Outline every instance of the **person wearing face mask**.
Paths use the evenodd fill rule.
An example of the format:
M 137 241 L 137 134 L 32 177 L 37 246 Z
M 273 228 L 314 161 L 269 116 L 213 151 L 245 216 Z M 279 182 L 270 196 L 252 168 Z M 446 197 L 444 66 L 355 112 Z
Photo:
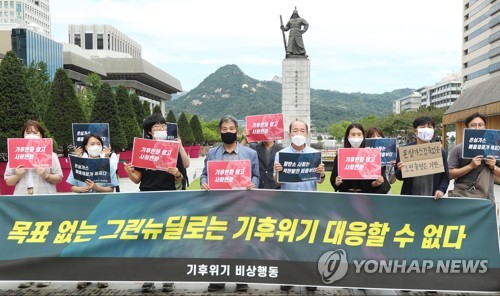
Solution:
M 448 165 L 451 179 L 455 179 L 455 189 L 450 192 L 449 196 L 466 197 L 471 197 L 480 196 L 495 201 L 494 190 L 494 177 L 500 177 L 500 161 L 496 160 L 494 156 L 487 156 L 479 155 L 471 159 L 463 159 L 462 156 L 463 143 L 453 147 L 448 158 Z M 485 117 L 476 112 L 465 119 L 465 124 L 466 128 L 475 129 L 486 129 L 486 122 Z
M 259 165 L 256 152 L 250 148 L 244 146 L 237 142 L 238 124 L 237 120 L 232 116 L 228 115 L 219 120 L 218 126 L 221 139 L 222 145 L 210 149 L 204 161 L 204 167 L 200 179 L 200 187 L 208 191 L 210 190 L 208 183 L 208 175 L 207 162 L 213 160 L 221 160 L 225 161 L 232 160 L 250 160 L 251 168 L 251 183 L 245 188 L 248 190 L 259 187 Z M 208 292 L 215 292 L 225 288 L 225 283 L 210 283 L 208 287 Z M 238 283 L 236 286 L 236 292 L 245 292 L 249 289 L 247 284 Z
M 299 120 L 294 120 L 289 127 L 289 135 L 291 139 L 291 143 L 290 146 L 284 148 L 277 153 L 276 152 L 274 163 L 274 177 L 276 182 L 278 183 L 278 173 L 283 170 L 283 166 L 279 162 L 279 153 L 314 153 L 319 151 L 307 145 L 306 142 L 308 134 L 308 127 L 306 123 Z M 282 190 L 314 191 L 317 191 L 317 183 L 323 183 L 325 176 L 324 164 L 322 163 L 316 168 L 316 172 L 320 174 L 320 181 L 307 181 L 292 183 L 280 183 Z
M 382 174 L 375 180 L 364 179 L 356 180 L 343 180 L 341 176 L 339 176 L 338 169 L 338 158 L 336 157 L 333 163 L 332 173 L 330 177 L 330 182 L 335 192 L 365 193 L 387 193 L 387 190 L 381 190 L 385 187 L 389 186 L 387 180 Z M 357 123 L 351 123 L 346 130 L 344 138 L 344 148 L 364 148 L 365 146 L 364 129 L 362 125 Z
M 15 188 L 13 195 L 27 195 L 50 194 L 57 194 L 56 184 L 62 181 L 63 176 L 60 164 L 56 154 L 52 152 L 52 166 L 49 168 L 42 168 L 26 169 L 21 166 L 11 169 L 8 162 L 4 177 L 7 185 L 16 187 Z M 40 138 L 44 138 L 44 131 L 39 122 L 32 120 L 28 120 L 23 126 L 21 132 L 21 137 L 35 139 Z M 18 288 L 27 288 L 33 285 L 33 282 L 24 282 L 19 284 Z M 50 284 L 47 282 L 40 282 L 35 286 L 40 287 L 46 287 Z
M 118 182 L 116 174 L 116 164 L 113 164 L 110 159 L 110 171 L 111 183 L 96 183 L 89 179 L 84 182 L 75 179 L 71 171 L 66 181 L 67 183 L 71 184 L 71 191 L 75 193 L 96 193 L 113 192 L 115 187 L 118 186 Z M 87 134 L 83 140 L 81 149 L 82 153 L 82 157 L 89 158 L 101 158 L 106 157 L 103 153 L 103 142 L 100 136 L 93 134 Z M 89 286 L 92 282 L 77 282 L 77 289 L 84 289 Z M 97 288 L 108 288 L 108 283 L 106 282 L 97 282 Z
M 441 149 L 444 168 L 444 172 L 415 177 L 403 178 L 402 175 L 402 169 L 405 164 L 401 162 L 399 153 L 398 153 L 396 162 L 395 175 L 397 179 L 403 181 L 401 192 L 402 195 L 415 195 L 432 196 L 436 199 L 441 198 L 447 190 L 449 183 L 449 176 L 448 165 L 445 151 Z M 414 133 L 416 137 L 416 142 L 409 143 L 407 146 L 425 144 L 430 143 L 434 135 L 435 122 L 429 117 L 424 117 L 416 118 L 413 123 Z
M 116 174 L 116 165 L 110 161 L 110 171 L 111 183 L 96 183 L 88 179 L 84 182 L 75 179 L 71 171 L 69 175 L 66 182 L 72 185 L 70 190 L 75 193 L 92 193 L 109 192 L 113 192 L 115 186 L 118 186 L 118 182 Z M 94 158 L 99 158 L 103 157 L 103 143 L 102 138 L 94 134 L 87 134 L 84 138 L 82 144 L 83 157 Z
M 183 181 L 186 175 L 186 169 L 190 164 L 190 159 L 180 142 L 176 166 L 167 168 L 164 170 L 157 170 L 134 167 L 131 163 L 125 163 L 124 166 L 130 180 L 136 184 L 141 183 L 139 187 L 140 191 L 166 191 L 177 190 L 178 187 L 182 187 Z M 152 114 L 144 120 L 142 124 L 146 138 L 151 138 L 157 141 L 166 140 L 167 136 L 166 125 L 166 119 L 160 114 Z M 153 282 L 145 282 L 142 286 L 141 293 L 150 293 L 154 290 L 155 286 Z M 174 283 L 162 283 L 162 292 L 172 292 L 174 289 Z
M 317 191 L 317 184 L 323 182 L 325 177 L 325 170 L 323 162 L 316 168 L 316 172 L 320 174 L 320 181 L 307 181 L 292 183 L 278 183 L 278 173 L 283 170 L 283 166 L 279 162 L 279 153 L 310 153 L 319 152 L 315 149 L 307 146 L 306 142 L 308 134 L 308 127 L 306 123 L 300 120 L 295 120 L 289 124 L 289 135 L 291 139 L 291 143 L 290 146 L 284 148 L 277 153 L 276 153 L 274 161 L 274 179 L 276 183 L 281 185 L 281 190 L 306 191 Z M 279 290 L 286 291 L 292 290 L 293 286 L 289 285 L 281 285 Z M 306 291 L 316 291 L 318 287 L 310 286 L 306 286 Z

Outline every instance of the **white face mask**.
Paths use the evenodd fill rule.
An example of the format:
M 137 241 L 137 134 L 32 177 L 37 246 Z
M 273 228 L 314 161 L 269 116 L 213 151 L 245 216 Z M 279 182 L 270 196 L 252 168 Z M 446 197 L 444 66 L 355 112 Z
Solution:
M 166 140 L 167 138 L 167 131 L 163 130 L 161 131 L 155 131 L 153 134 L 154 139 L 157 140 Z
M 417 137 L 421 140 L 425 142 L 429 142 L 432 140 L 434 133 L 434 129 L 430 128 L 418 128 L 417 131 Z
M 296 146 L 303 146 L 306 142 L 306 137 L 302 135 L 296 135 L 291 138 L 292 143 Z
M 23 137 L 26 139 L 40 139 L 40 136 L 35 134 L 27 134 Z
M 359 148 L 364 139 L 363 138 L 349 137 L 348 140 L 352 147 L 353 148 Z
M 100 156 L 100 155 L 102 152 L 102 146 L 94 145 L 92 146 L 87 146 L 87 151 L 89 155 L 89 156 L 94 157 Z

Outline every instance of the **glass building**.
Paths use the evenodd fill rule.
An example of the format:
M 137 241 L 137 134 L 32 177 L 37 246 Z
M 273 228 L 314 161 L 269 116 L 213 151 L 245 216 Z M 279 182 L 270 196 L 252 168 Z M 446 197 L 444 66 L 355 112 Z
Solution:
M 63 45 L 38 33 L 24 28 L 14 28 L 11 33 L 12 49 L 28 68 L 32 64 L 30 63 L 44 62 L 47 64 L 48 72 L 52 81 L 58 68 L 63 68 Z

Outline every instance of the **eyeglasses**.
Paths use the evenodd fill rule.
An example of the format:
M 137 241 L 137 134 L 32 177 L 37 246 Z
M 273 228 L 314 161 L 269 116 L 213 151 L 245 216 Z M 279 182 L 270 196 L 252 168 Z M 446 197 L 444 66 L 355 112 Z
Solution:
M 485 126 L 485 124 L 483 123 L 472 123 L 468 125 L 473 128 L 478 127 L 480 128 Z

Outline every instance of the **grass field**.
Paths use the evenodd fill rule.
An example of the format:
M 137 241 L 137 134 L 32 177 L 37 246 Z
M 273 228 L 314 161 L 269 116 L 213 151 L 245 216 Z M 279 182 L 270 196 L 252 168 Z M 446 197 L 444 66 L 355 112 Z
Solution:
M 327 172 L 326 175 L 325 179 L 323 183 L 318 185 L 318 191 L 327 192 L 333 192 L 333 189 L 330 183 L 330 178 L 331 172 Z M 394 195 L 399 195 L 401 190 L 402 182 L 398 180 L 393 184 L 391 184 L 391 193 Z M 198 190 L 200 189 L 199 178 L 198 178 L 194 180 L 190 180 L 190 185 L 187 190 Z

